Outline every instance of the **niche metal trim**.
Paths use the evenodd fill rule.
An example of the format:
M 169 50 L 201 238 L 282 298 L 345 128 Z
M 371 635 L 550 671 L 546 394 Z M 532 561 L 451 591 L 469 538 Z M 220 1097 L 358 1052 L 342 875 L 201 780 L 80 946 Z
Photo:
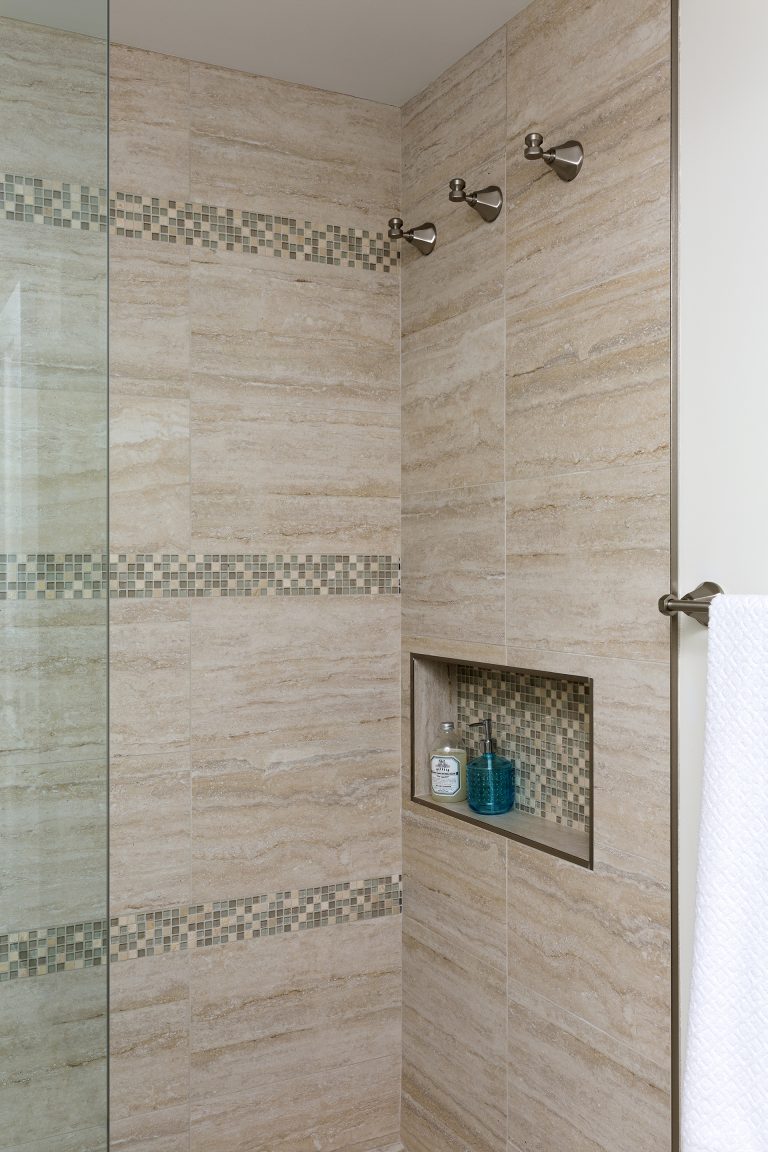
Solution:
M 583 164 L 584 152 L 581 142 L 570 140 L 554 148 L 544 151 L 542 147 L 543 137 L 540 133 L 532 132 L 525 136 L 525 144 L 524 155 L 526 159 L 533 160 L 542 159 L 556 174 L 563 181 L 570 182 L 578 176 Z
M 465 202 L 477 212 L 485 222 L 494 222 L 500 214 L 503 204 L 503 195 L 501 189 L 497 186 L 491 186 L 469 193 L 465 192 L 466 182 L 461 178 L 452 178 L 449 183 L 449 200 L 454 203 Z
M 420 226 L 404 231 L 403 226 L 403 219 L 395 216 L 388 221 L 388 238 L 394 240 L 404 239 L 411 244 L 423 255 L 430 255 L 436 246 L 437 238 L 437 231 L 435 225 L 430 222 L 425 223 Z

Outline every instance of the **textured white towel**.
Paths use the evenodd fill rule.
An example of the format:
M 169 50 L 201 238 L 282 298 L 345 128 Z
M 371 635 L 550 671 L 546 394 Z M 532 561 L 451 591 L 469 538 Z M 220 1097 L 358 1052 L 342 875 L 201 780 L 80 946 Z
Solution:
M 768 596 L 718 596 L 711 605 L 708 656 L 703 804 L 700 837 L 692 986 L 683 1106 L 683 1152 L 768 1152 Z

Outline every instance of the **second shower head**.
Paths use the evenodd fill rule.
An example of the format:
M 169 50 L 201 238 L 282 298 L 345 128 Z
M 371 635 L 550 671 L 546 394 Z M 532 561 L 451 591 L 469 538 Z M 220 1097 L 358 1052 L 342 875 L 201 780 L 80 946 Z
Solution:
M 422 255 L 429 255 L 434 250 L 437 239 L 437 232 L 434 224 L 430 222 L 425 223 L 420 226 L 405 231 L 403 219 L 398 217 L 393 217 L 388 222 L 388 238 L 394 240 L 404 239 L 418 250 Z

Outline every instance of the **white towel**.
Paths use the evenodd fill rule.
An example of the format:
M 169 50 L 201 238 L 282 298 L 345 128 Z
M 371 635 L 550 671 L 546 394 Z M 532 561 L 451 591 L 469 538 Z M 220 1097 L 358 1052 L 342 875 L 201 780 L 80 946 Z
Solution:
M 711 605 L 708 650 L 705 753 L 691 1000 L 682 1116 L 683 1152 L 768 1152 L 768 596 L 718 596 Z

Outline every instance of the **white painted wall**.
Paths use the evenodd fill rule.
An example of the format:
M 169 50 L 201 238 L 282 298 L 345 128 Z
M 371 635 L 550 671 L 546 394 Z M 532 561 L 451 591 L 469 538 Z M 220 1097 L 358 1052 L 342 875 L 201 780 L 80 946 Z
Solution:
M 764 61 L 768 36 L 767 0 L 680 0 L 679 141 L 680 212 L 679 223 L 680 316 L 679 321 L 679 590 L 685 594 L 703 580 L 717 581 L 727 592 L 768 594 L 768 228 L 768 72 Z M 706 631 L 686 620 L 680 628 L 680 922 L 682 1017 L 686 1019 L 691 950 L 703 734 Z

